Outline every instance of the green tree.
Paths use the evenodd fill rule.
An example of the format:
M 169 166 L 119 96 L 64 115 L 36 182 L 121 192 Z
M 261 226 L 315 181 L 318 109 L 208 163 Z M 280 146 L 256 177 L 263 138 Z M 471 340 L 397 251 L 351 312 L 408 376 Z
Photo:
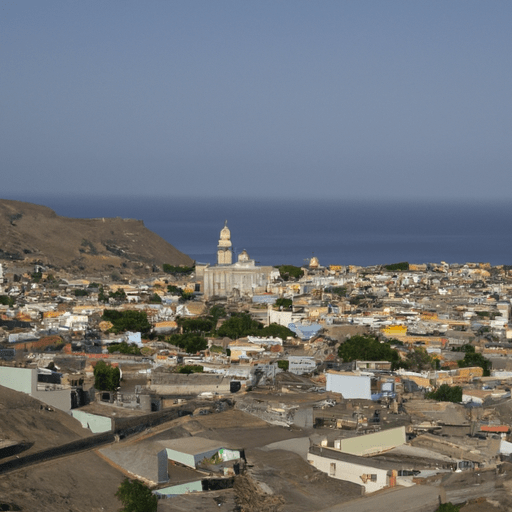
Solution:
M 407 354 L 406 359 L 403 364 L 404 368 L 414 371 L 420 371 L 432 369 L 435 367 L 435 363 L 434 359 L 430 356 L 424 348 L 417 347 Z
M 148 320 L 146 312 L 143 311 L 129 310 L 122 311 L 105 309 L 103 313 L 102 320 L 110 321 L 113 325 L 111 331 L 117 334 L 121 332 L 130 331 L 146 333 L 151 329 L 151 325 Z
M 398 263 L 386 265 L 385 264 L 384 268 L 389 271 L 405 271 L 409 270 L 409 263 L 407 262 L 402 262 Z
M 120 372 L 119 368 L 111 366 L 103 361 L 99 361 L 96 365 L 94 369 L 94 374 L 95 382 L 94 386 L 97 390 L 104 391 L 115 391 L 119 387 L 120 379 Z
M 429 399 L 433 399 L 438 401 L 458 403 L 462 402 L 462 396 L 463 392 L 462 387 L 458 386 L 450 386 L 447 384 L 443 384 L 436 390 L 426 394 L 425 397 Z
M 180 288 L 174 285 L 168 285 L 167 288 L 168 293 L 181 297 L 183 293 L 183 290 Z
M 123 507 L 120 512 L 157 512 L 158 499 L 145 484 L 137 480 L 130 480 L 126 477 L 119 487 L 116 493 L 116 497 L 120 500 L 123 505 Z
M 272 336 L 273 337 L 279 337 L 284 340 L 288 337 L 295 337 L 295 333 L 288 328 L 284 326 L 274 323 L 273 323 L 268 326 L 264 327 L 260 330 L 258 330 L 256 335 L 266 337 Z
M 99 288 L 98 297 L 98 301 L 101 302 L 108 302 L 109 298 L 107 294 L 106 294 L 103 286 L 100 286 Z
M 0 295 L 0 305 L 6 305 L 10 307 L 14 305 L 15 301 L 14 298 L 10 297 L 6 295 Z
M 279 368 L 283 370 L 284 371 L 288 371 L 289 367 L 289 361 L 287 360 L 278 360 L 277 363 Z
M 184 334 L 174 334 L 169 337 L 166 341 L 174 345 L 183 349 L 186 353 L 194 354 L 198 352 L 207 348 L 208 344 L 206 339 L 199 335 L 194 333 L 188 333 Z
M 186 318 L 180 317 L 176 319 L 178 326 L 182 329 L 183 333 L 197 332 L 211 332 L 213 325 L 212 320 L 205 318 Z
M 284 309 L 288 309 L 292 306 L 293 302 L 292 299 L 284 298 L 278 298 L 275 303 L 275 305 L 278 309 L 282 307 L 283 311 Z
M 356 335 L 348 339 L 339 347 L 338 352 L 339 357 L 345 362 L 358 360 L 363 361 L 391 361 L 393 369 L 399 368 L 401 360 L 398 351 L 392 348 L 388 342 L 381 343 L 378 339 L 372 336 Z
M 109 298 L 113 298 L 113 299 L 121 302 L 126 300 L 126 294 L 123 288 L 120 288 L 114 292 L 109 292 Z
M 157 303 L 162 303 L 162 300 L 160 296 L 156 293 L 154 293 L 154 294 L 150 296 L 149 301 L 150 303 L 159 304 Z
M 226 320 L 218 330 L 218 336 L 224 336 L 234 339 L 246 336 L 262 328 L 263 325 L 252 319 L 250 315 L 246 313 L 233 313 L 230 318 Z
M 133 355 L 140 355 L 141 353 L 140 348 L 134 343 L 129 344 L 125 341 L 118 343 L 113 343 L 108 346 L 108 352 L 113 353 L 118 352 L 122 354 Z
M 194 270 L 194 266 L 190 267 L 184 266 L 175 266 L 168 264 L 163 264 L 163 271 L 167 273 L 176 274 L 174 273 L 183 274 L 190 273 Z
M 304 273 L 302 268 L 291 265 L 282 265 L 277 267 L 280 273 L 281 278 L 285 281 L 287 281 L 291 278 L 296 279 L 303 277 Z
M 327 292 L 340 297 L 345 297 L 347 292 L 347 288 L 345 287 L 332 287 L 334 288 L 329 288 L 325 291 Z
M 215 329 L 217 325 L 218 320 L 221 318 L 225 318 L 227 314 L 225 309 L 221 306 L 215 305 L 210 308 L 209 313 L 210 318 L 211 316 L 212 322 L 212 329 Z

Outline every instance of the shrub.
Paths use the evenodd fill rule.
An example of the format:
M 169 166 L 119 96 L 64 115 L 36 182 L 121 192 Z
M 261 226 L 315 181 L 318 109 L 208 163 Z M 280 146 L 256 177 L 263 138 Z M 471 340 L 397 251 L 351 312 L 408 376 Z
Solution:
M 120 372 L 119 368 L 110 366 L 103 361 L 99 361 L 96 365 L 94 369 L 94 374 L 95 382 L 94 386 L 97 390 L 104 391 L 115 391 L 119 387 L 120 379 Z
M 425 397 L 429 399 L 433 399 L 439 401 L 458 403 L 462 402 L 462 395 L 463 391 L 461 386 L 450 386 L 447 384 L 442 384 L 437 390 L 426 394 Z
M 103 320 L 110 321 L 113 325 L 112 332 L 117 333 L 127 331 L 132 331 L 146 333 L 151 329 L 151 325 L 148 320 L 146 312 L 131 310 L 121 311 L 105 309 L 102 318 Z
M 407 262 L 402 262 L 398 263 L 386 265 L 385 264 L 384 268 L 389 271 L 405 271 L 409 270 L 409 263 Z
M 299 279 L 305 274 L 302 268 L 291 265 L 282 265 L 277 267 L 280 273 L 281 278 L 285 281 L 288 281 L 290 278 Z
M 287 360 L 278 360 L 277 363 L 279 368 L 283 370 L 284 371 L 288 371 L 289 367 L 289 361 Z
M 116 492 L 116 497 L 120 500 L 123 505 L 123 507 L 120 512 L 156 512 L 158 505 L 158 499 L 145 484 L 137 480 L 130 480 L 126 477 Z
M 391 361 L 393 370 L 399 367 L 401 360 L 397 350 L 391 348 L 390 343 L 382 343 L 376 338 L 371 336 L 355 335 L 350 338 L 340 345 L 338 352 L 339 357 L 345 362 L 358 360 L 365 361 Z

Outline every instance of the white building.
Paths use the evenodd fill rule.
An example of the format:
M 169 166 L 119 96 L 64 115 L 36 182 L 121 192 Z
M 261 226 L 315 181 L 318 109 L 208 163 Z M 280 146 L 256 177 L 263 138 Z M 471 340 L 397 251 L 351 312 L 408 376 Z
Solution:
M 273 267 L 269 266 L 256 266 L 255 261 L 249 258 L 248 253 L 244 250 L 239 254 L 237 263 L 232 264 L 232 245 L 230 237 L 231 235 L 226 221 L 224 228 L 220 231 L 220 237 L 217 249 L 217 265 L 213 266 L 206 266 L 204 269 L 204 283 L 203 292 L 206 299 L 214 296 L 223 297 L 251 297 L 255 294 L 263 293 L 267 291 L 267 286 L 271 278 Z
M 362 375 L 354 373 L 336 372 L 330 371 L 326 373 L 326 391 L 331 392 L 340 393 L 344 399 L 364 399 L 371 400 L 371 377 L 367 375 Z

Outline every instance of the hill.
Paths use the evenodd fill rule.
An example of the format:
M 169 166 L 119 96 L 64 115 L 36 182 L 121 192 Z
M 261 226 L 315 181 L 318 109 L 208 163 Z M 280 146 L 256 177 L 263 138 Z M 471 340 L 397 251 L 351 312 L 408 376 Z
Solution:
M 17 201 L 0 199 L 0 261 L 17 261 L 29 264 L 35 263 L 75 271 L 107 271 L 115 268 L 140 269 L 155 265 L 161 267 L 164 263 L 189 266 L 193 264 L 193 260 L 144 226 L 143 220 L 112 218 L 81 219 L 61 217 L 48 207 Z

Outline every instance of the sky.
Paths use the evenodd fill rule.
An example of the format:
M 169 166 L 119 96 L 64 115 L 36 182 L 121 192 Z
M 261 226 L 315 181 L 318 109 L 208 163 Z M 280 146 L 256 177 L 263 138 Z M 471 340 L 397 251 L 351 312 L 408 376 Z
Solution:
M 512 183 L 512 1 L 420 0 L 225 1 L 219 0 L 113 1 L 0 0 L 0 197 L 14 199 L 36 194 L 85 194 L 176 197 L 395 199 L 508 199 Z

